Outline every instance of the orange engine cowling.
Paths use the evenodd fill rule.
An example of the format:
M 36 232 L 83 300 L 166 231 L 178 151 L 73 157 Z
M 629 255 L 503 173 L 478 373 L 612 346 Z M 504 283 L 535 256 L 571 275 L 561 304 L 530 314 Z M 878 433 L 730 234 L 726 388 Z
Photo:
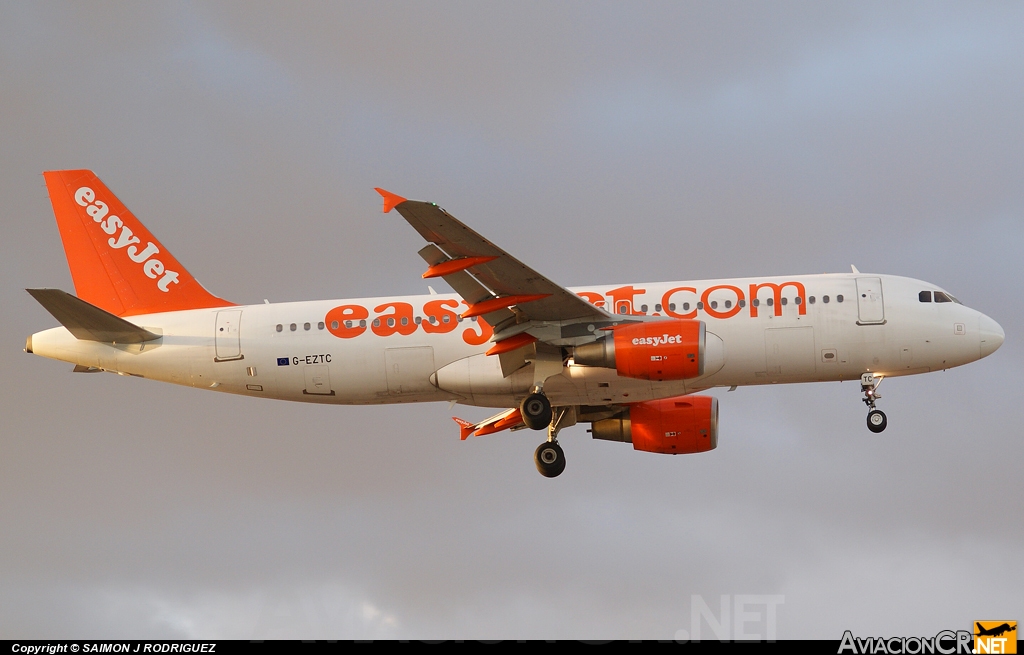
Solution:
M 599 366 L 616 369 L 619 374 L 626 377 L 656 381 L 689 379 L 702 375 L 704 371 L 706 330 L 704 321 L 675 319 L 660 321 L 628 324 L 613 328 L 613 335 L 595 342 L 576 347 L 574 353 L 574 363 L 586 366 Z
M 684 396 L 631 404 L 624 414 L 618 417 L 594 421 L 591 430 L 593 438 L 615 441 L 631 442 L 635 450 L 668 454 L 689 454 L 709 451 L 717 447 L 718 435 L 718 402 L 716 398 L 705 396 Z

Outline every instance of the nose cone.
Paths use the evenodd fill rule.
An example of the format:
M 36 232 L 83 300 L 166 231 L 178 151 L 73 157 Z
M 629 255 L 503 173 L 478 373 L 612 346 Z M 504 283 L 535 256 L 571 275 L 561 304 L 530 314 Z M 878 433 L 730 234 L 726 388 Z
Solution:
M 985 357 L 991 354 L 1001 346 L 1005 337 L 1004 331 L 999 324 L 987 316 L 982 314 L 979 319 L 980 351 L 980 357 Z

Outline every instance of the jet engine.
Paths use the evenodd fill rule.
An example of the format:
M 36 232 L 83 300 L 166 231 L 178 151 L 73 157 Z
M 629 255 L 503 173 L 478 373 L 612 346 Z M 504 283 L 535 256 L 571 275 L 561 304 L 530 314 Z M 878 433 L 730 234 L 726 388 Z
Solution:
M 698 377 L 705 373 L 705 354 L 706 330 L 704 321 L 675 319 L 653 322 L 636 323 L 614 327 L 611 335 L 594 342 L 575 347 L 574 362 L 579 365 L 613 368 L 622 376 L 653 381 L 680 380 Z
M 593 438 L 612 441 L 631 442 L 635 450 L 667 454 L 689 454 L 709 451 L 717 447 L 718 433 L 718 399 L 706 396 L 683 396 L 672 398 L 629 404 L 624 413 L 616 417 L 593 421 L 591 433 Z

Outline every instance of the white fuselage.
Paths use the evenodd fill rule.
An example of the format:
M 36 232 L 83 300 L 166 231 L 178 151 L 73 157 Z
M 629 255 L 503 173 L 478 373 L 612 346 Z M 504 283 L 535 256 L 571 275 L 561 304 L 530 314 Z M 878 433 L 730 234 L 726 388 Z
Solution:
M 525 368 L 505 379 L 496 356 L 486 356 L 491 330 L 481 321 L 456 319 L 466 305 L 454 294 L 266 304 L 129 316 L 130 321 L 162 337 L 142 345 L 114 345 L 77 339 L 61 326 L 32 336 L 30 349 L 37 354 L 91 368 L 237 394 L 305 402 L 361 404 L 455 400 L 465 404 L 511 408 L 528 393 L 534 378 Z M 1002 343 L 1002 331 L 992 319 L 956 302 L 920 302 L 919 292 L 939 290 L 934 285 L 902 277 L 848 273 L 842 274 L 585 287 L 571 290 L 612 312 L 693 318 L 706 322 L 709 339 L 705 375 L 672 383 L 623 378 L 610 369 L 569 364 L 543 386 L 553 405 L 596 405 L 636 402 L 680 395 L 712 387 L 859 379 L 866 371 L 885 376 L 908 375 L 959 366 L 988 355 Z M 581 328 L 577 326 L 564 343 L 573 346 Z M 557 336 L 559 324 L 538 327 Z

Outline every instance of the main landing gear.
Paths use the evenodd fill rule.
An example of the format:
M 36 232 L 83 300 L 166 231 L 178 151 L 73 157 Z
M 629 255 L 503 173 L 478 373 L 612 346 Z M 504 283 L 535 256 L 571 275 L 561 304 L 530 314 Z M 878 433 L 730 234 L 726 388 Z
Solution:
M 541 430 L 548 426 L 552 420 L 552 408 L 550 403 L 546 396 L 540 391 L 536 391 L 525 398 L 522 402 L 520 408 L 522 418 L 527 427 L 533 430 Z
M 874 433 L 879 433 L 885 430 L 887 423 L 886 415 L 880 410 L 876 409 L 875 404 L 876 401 L 882 397 L 875 392 L 877 388 L 881 383 L 884 377 L 875 375 L 872 373 L 864 373 L 861 379 L 861 387 L 865 397 L 861 400 L 868 406 L 869 410 L 867 417 L 867 426 L 870 431 Z
M 548 428 L 548 439 L 537 448 L 534 455 L 538 471 L 545 477 L 552 478 L 561 474 L 565 468 L 565 455 L 557 440 L 557 435 L 561 428 L 575 424 L 575 407 L 560 407 L 553 409 L 548 399 L 538 388 L 521 402 L 520 410 L 523 420 L 527 427 L 536 430 Z
M 544 476 L 550 478 L 556 477 L 564 471 L 565 465 L 565 460 L 564 453 L 557 441 L 549 441 L 541 444 L 535 451 L 535 461 L 538 471 Z

